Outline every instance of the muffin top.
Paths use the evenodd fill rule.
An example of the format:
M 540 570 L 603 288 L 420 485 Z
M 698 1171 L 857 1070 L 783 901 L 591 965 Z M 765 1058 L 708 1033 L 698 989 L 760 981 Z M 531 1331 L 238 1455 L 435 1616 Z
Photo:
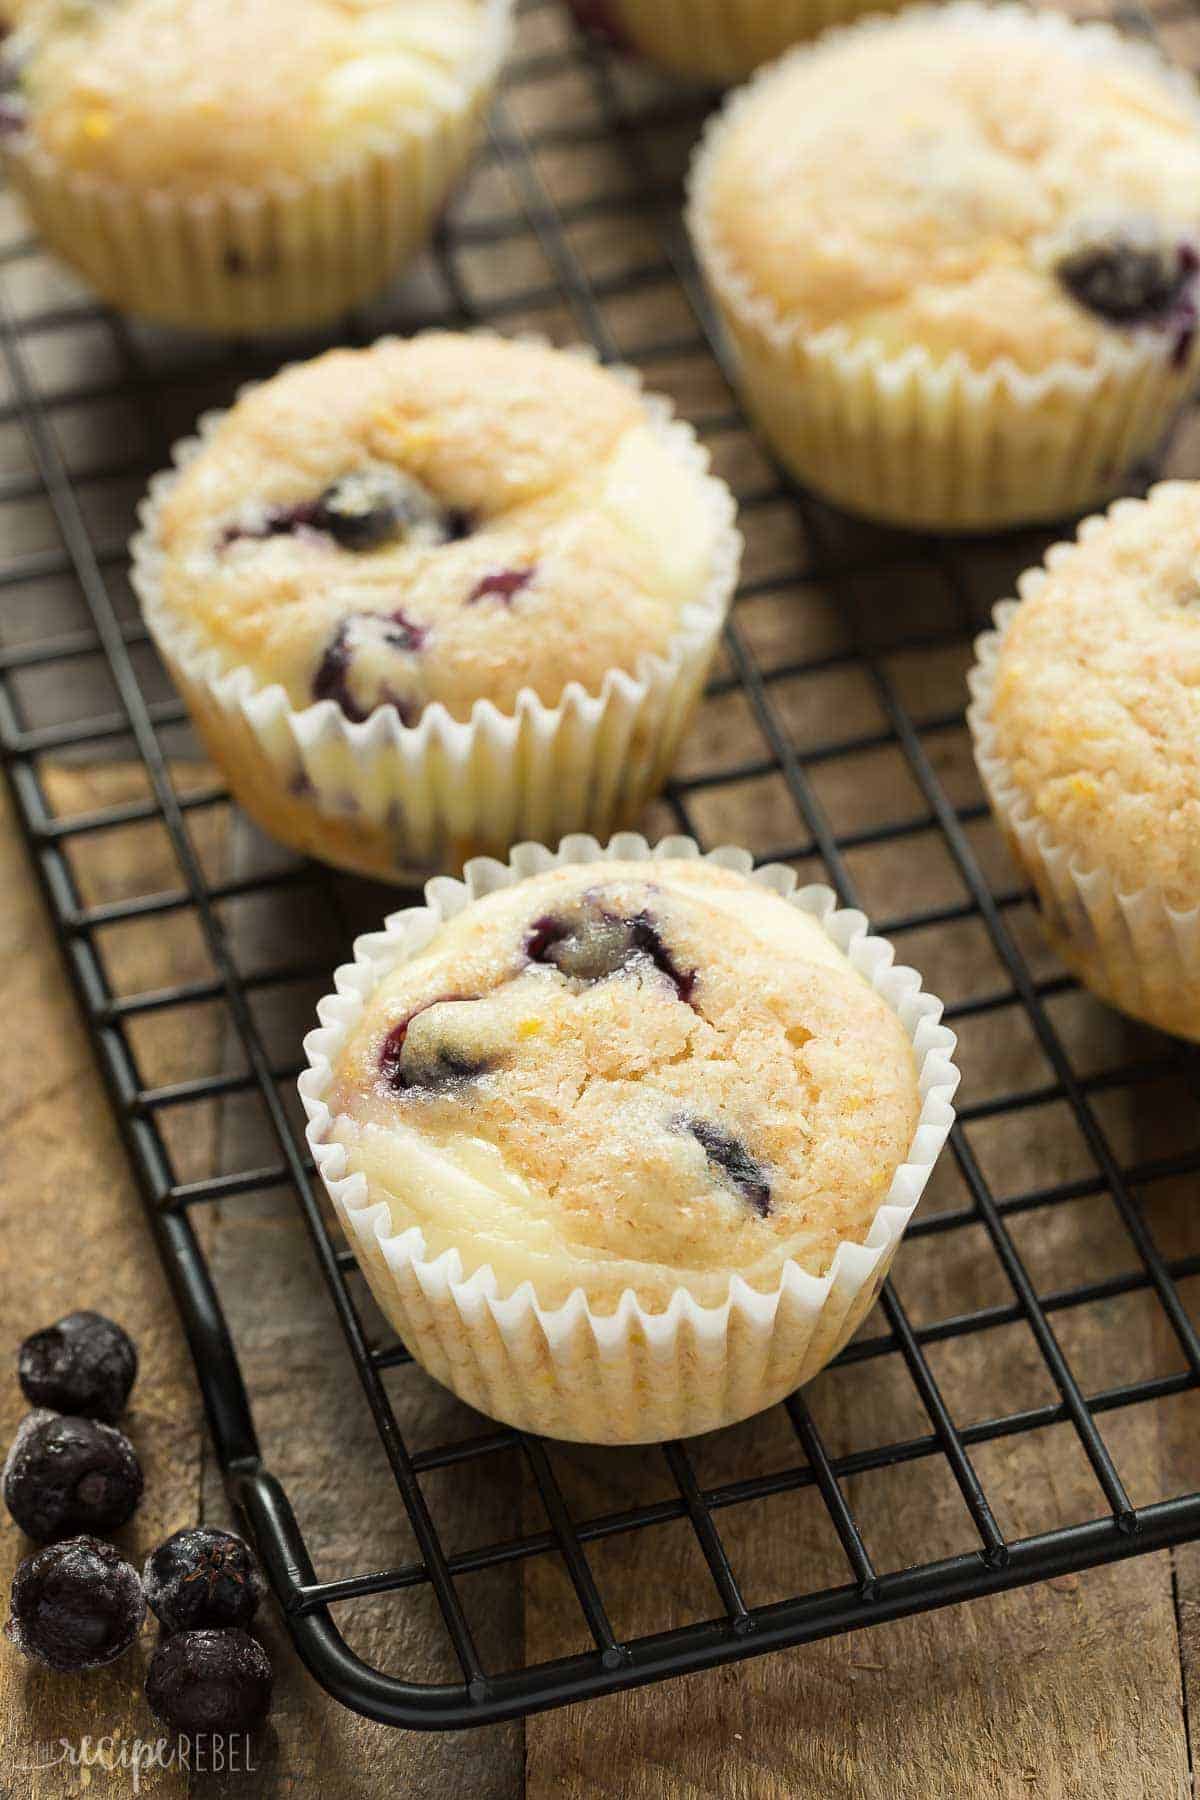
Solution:
M 1121 501 L 1106 518 L 1023 586 L 1025 594 L 999 647 L 991 709 L 995 753 L 1026 803 L 1082 868 L 1105 867 L 1125 895 L 1155 884 L 1180 911 L 1200 906 L 1200 482 L 1169 482 L 1154 488 L 1148 501 Z
M 889 355 L 918 345 L 939 361 L 956 352 L 980 370 L 1002 359 L 1029 373 L 1061 360 L 1087 365 L 1108 353 L 1116 337 L 1153 330 L 1168 356 L 1184 363 L 1192 349 L 1200 227 L 1200 112 L 1181 80 L 1145 50 L 1055 17 L 966 5 L 873 21 L 788 56 L 735 101 L 710 140 L 694 183 L 693 219 L 702 249 L 770 318 L 803 335 L 838 327 L 853 341 L 874 340 Z
M 719 1303 L 735 1270 L 754 1286 L 773 1288 L 785 1257 L 821 1275 L 841 1240 L 863 1241 L 911 1145 L 921 1106 L 913 1049 L 899 1020 L 808 914 L 744 876 L 706 862 L 662 860 L 561 866 L 480 899 L 438 929 L 429 947 L 382 978 L 333 1067 L 330 1138 L 347 1146 L 348 1170 L 365 1174 L 372 1200 L 387 1199 L 394 1233 L 419 1224 L 430 1256 L 456 1247 L 466 1272 L 490 1263 L 505 1294 L 528 1277 L 543 1304 L 558 1304 L 580 1285 L 597 1311 L 610 1310 L 626 1287 L 662 1305 L 682 1279 L 699 1299 Z
M 228 413 L 178 479 L 160 515 L 162 606 L 232 665 L 248 667 L 260 684 L 281 683 L 295 708 L 330 699 L 356 722 L 387 703 L 411 726 L 432 701 L 465 720 L 479 699 L 509 710 L 525 687 L 553 706 L 571 681 L 597 693 L 612 668 L 634 672 L 645 654 L 663 654 L 706 594 L 716 547 L 732 509 L 725 489 L 709 477 L 687 437 L 687 455 L 630 384 L 579 356 L 499 339 L 438 333 L 328 354 L 255 388 Z
M 10 129 L 21 111 L 35 142 L 69 167 L 135 185 L 202 191 L 223 186 L 260 185 L 265 177 L 306 177 L 358 156 L 380 141 L 391 143 L 434 113 L 459 109 L 467 81 L 496 54 L 496 31 L 485 0 L 22 0 L 7 13 L 16 28 L 4 47 L 11 84 L 5 110 Z

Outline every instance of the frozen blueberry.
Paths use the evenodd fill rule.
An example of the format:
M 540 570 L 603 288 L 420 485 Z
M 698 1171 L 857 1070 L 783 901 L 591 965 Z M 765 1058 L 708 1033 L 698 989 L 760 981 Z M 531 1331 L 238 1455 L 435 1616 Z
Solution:
M 12 1584 L 12 1613 L 4 1632 L 19 1651 L 57 1671 L 73 1673 L 98 1667 L 122 1655 L 137 1640 L 145 1615 L 145 1598 L 136 1571 L 114 1547 L 91 1536 L 78 1536 L 39 1550 L 19 1563 Z
M 475 604 L 486 598 L 494 597 L 506 605 L 511 606 L 516 595 L 529 585 L 535 574 L 535 568 L 504 569 L 491 572 L 480 578 L 468 597 L 467 604 Z
M 1152 221 L 1131 220 L 1124 225 L 1112 227 L 1070 250 L 1056 266 L 1059 279 L 1080 305 L 1108 320 L 1129 325 L 1163 319 L 1180 299 L 1198 264 L 1191 245 L 1164 242 Z
M 401 608 L 392 614 L 352 613 L 343 621 L 322 655 L 312 682 L 313 700 L 332 699 L 351 722 L 362 723 L 378 705 L 394 704 L 406 726 L 416 722 L 420 707 L 412 695 L 375 675 L 374 690 L 368 702 L 363 690 L 371 680 L 371 664 L 378 660 L 380 651 L 409 655 L 419 652 L 428 634 L 426 629 L 408 618 Z
M 634 967 L 639 960 L 646 960 L 671 982 L 681 1000 L 689 1003 L 696 983 L 696 971 L 680 969 L 648 910 L 627 917 L 605 906 L 595 895 L 587 895 L 568 913 L 544 916 L 535 921 L 526 940 L 526 953 L 531 961 L 551 965 L 567 977 L 593 983 Z
M 449 514 L 419 482 L 386 465 L 374 465 L 348 473 L 327 487 L 316 502 L 314 521 L 317 528 L 328 532 L 344 548 L 361 554 L 401 540 L 426 545 L 439 545 L 460 534 L 458 516 Z
M 108 1532 L 123 1525 L 135 1510 L 142 1493 L 143 1475 L 135 1450 L 123 1433 L 98 1421 L 39 1410 L 26 1415 L 19 1426 L 3 1470 L 3 1496 L 13 1519 L 29 1536 L 42 1543 L 84 1531 Z
M 162 1638 L 151 1660 L 144 1689 L 152 1712 L 166 1724 L 186 1733 L 245 1732 L 261 1722 L 269 1709 L 273 1672 L 266 1652 L 257 1641 L 239 1628 L 186 1630 Z
M 416 1042 L 409 1038 L 413 1022 L 437 1006 L 474 1003 L 476 996 L 445 995 L 424 1004 L 402 1019 L 386 1036 L 380 1055 L 380 1073 L 394 1091 L 446 1089 L 486 1073 L 493 1065 L 493 1058 L 471 1043 L 469 1030 L 457 1030 L 453 1019 L 447 1021 L 444 1029 L 420 1033 Z
M 147 1559 L 142 1577 L 148 1604 L 165 1629 L 172 1632 L 207 1627 L 248 1626 L 266 1589 L 254 1552 L 238 1535 L 218 1528 L 200 1526 L 181 1529 L 162 1543 Z
M 121 1326 L 95 1311 L 78 1311 L 27 1337 L 18 1354 L 18 1376 L 23 1393 L 33 1406 L 114 1423 L 124 1410 L 137 1372 L 138 1361 L 135 1346 Z
M 760 1216 L 767 1217 L 771 1211 L 771 1187 L 766 1172 L 739 1139 L 710 1121 L 689 1118 L 682 1121 L 683 1126 L 702 1147 L 710 1165 L 732 1183 Z

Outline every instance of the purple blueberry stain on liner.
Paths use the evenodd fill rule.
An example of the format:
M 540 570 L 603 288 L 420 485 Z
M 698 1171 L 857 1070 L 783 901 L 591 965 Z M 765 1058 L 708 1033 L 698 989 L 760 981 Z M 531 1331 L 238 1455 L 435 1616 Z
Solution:
M 278 255 L 270 249 L 253 256 L 236 246 L 230 246 L 222 256 L 222 266 L 226 274 L 233 278 L 262 278 L 278 273 L 279 267 Z
M 619 20 L 612 0 L 568 0 L 569 7 L 580 27 L 591 35 L 615 49 L 626 52 L 631 51 L 634 47 L 627 33 Z
M 0 53 L 0 136 L 12 137 L 20 134 L 28 127 L 29 107 L 25 95 L 20 91 L 23 78 L 25 58 L 17 56 L 10 46 Z M 10 27 L 0 27 L 0 42 L 9 37 Z
M 772 1210 L 771 1187 L 766 1171 L 737 1137 L 710 1121 L 688 1117 L 677 1120 L 677 1127 L 689 1133 L 702 1148 L 710 1166 L 732 1184 L 760 1217 L 767 1218 Z
M 13 137 L 23 134 L 28 123 L 28 107 L 23 98 L 13 92 L 0 92 L 0 137 Z
M 1185 281 L 1177 296 L 1170 323 L 1174 331 L 1174 339 L 1171 352 L 1171 366 L 1176 369 L 1182 369 L 1188 361 L 1200 319 L 1200 303 L 1196 290 L 1196 276 L 1200 268 L 1200 255 L 1194 246 L 1185 243 L 1180 250 L 1180 260 L 1184 271 Z
M 516 596 L 533 581 L 536 571 L 532 567 L 521 570 L 505 569 L 489 572 L 480 578 L 467 599 L 466 605 L 473 605 L 487 598 L 496 598 L 504 605 L 511 606 Z

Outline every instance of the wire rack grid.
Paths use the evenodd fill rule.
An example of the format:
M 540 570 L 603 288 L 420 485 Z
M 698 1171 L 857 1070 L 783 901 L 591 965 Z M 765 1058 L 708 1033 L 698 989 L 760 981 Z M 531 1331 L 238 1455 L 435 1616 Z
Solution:
M 124 512 L 189 416 L 280 361 L 267 347 L 193 345 L 128 326 L 54 274 L 13 213 L 0 246 L 0 349 L 9 391 L 0 404 L 0 533 L 6 516 L 0 726 L 7 778 L 189 1339 L 225 1484 L 255 1537 L 294 1642 L 318 1679 L 350 1706 L 398 1726 L 473 1726 L 762 1653 L 1181 1542 L 1200 1533 L 1200 1469 L 1156 1483 L 1113 1453 L 1114 1421 L 1158 1403 L 1188 1402 L 1200 1376 L 1194 1297 L 1200 1243 L 1176 1231 L 1169 1205 L 1200 1171 L 1195 1055 L 1105 1016 L 1040 951 L 1028 896 L 1005 861 L 969 769 L 960 689 L 972 635 L 1044 538 L 935 542 L 853 525 L 787 484 L 745 426 L 678 219 L 683 163 L 709 103 L 619 63 L 574 33 L 554 0 L 529 0 L 477 174 L 419 277 L 337 335 L 353 340 L 435 324 L 545 329 L 668 384 L 735 478 L 750 557 L 720 665 L 683 767 L 649 825 L 738 840 L 823 878 L 916 958 L 971 940 L 970 969 L 947 1012 L 968 1047 L 1020 1041 L 1020 1056 L 980 1057 L 948 1158 L 880 1308 L 826 1377 L 730 1438 L 728 1455 L 677 1442 L 639 1454 L 645 1497 L 616 1453 L 596 1454 L 583 1498 L 559 1448 L 471 1418 L 440 1442 L 412 1443 L 403 1383 L 425 1380 L 382 1328 L 316 1188 L 290 1093 L 297 1057 L 271 1042 L 258 1006 L 265 994 L 323 984 L 338 954 L 292 953 L 246 974 L 230 921 L 238 905 L 306 891 L 346 953 L 354 884 L 294 860 L 232 874 L 211 868 L 200 828 L 230 809 L 220 786 L 179 776 L 193 750 L 124 586 Z M 412 1538 L 408 1559 L 320 1576 L 289 1492 L 259 1445 L 253 1392 L 207 1251 L 203 1218 L 271 1193 L 288 1195 L 330 1298 Z M 580 1640 L 569 1653 L 540 1655 L 537 1634 L 484 1651 L 466 1589 L 482 1573 L 520 1582 L 551 1564 L 573 1599 Z M 1085 1468 L 1088 1504 L 1026 1530 L 983 1472 L 1008 1445 L 1049 1435 Z M 606 1548 L 681 1529 L 702 1567 L 701 1593 L 682 1622 L 667 1564 L 648 1585 L 658 1616 L 622 1630 L 599 1566 Z M 442 1680 L 382 1670 L 348 1643 L 341 1610 L 369 1598 L 400 1607 L 431 1599 L 449 1666 Z M 170 1124 L 182 1111 L 252 1097 L 267 1129 L 267 1159 L 181 1173 Z M 197 979 L 125 992 L 113 971 L 112 932 L 192 922 L 207 968 Z M 804 1560 L 768 1599 L 736 1548 L 768 1509 L 815 1505 L 831 1551 Z M 514 1528 L 455 1549 L 430 1492 L 440 1474 L 478 1483 L 515 1464 L 523 1497 Z M 138 1028 L 204 1005 L 217 1009 L 238 1057 L 183 1079 L 155 1080 Z M 165 835 L 178 879 L 99 901 L 88 890 L 86 852 L 149 827 Z M 962 1526 L 954 1544 L 889 1541 L 889 1482 L 910 1499 L 949 1491 Z M 133 796 L 71 811 L 56 804 L 55 771 L 109 758 L 138 772 Z M 873 1381 L 890 1396 L 875 1426 L 855 1441 L 829 1397 L 843 1374 Z M 1121 21 L 1199 56 L 1194 13 L 1167 8 Z M 1095 1256 L 1056 1278 L 1044 1246 L 1080 1209 Z M 1118 1311 L 1142 1306 L 1157 1359 L 1136 1369 Z M 928 1297 L 920 1254 L 972 1279 Z M 101 672 L 110 700 L 80 709 L 78 674 Z M 1015 1186 L 994 1163 L 997 1144 L 1028 1149 Z M 1177 466 L 1187 469 L 1191 420 L 1176 439 Z M 1082 1318 L 1111 1322 L 1098 1336 L 1071 1329 Z M 960 1392 L 968 1361 L 980 1391 Z

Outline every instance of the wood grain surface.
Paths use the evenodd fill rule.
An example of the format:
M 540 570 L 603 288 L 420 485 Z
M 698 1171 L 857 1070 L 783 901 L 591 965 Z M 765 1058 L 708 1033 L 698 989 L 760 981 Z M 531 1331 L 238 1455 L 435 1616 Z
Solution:
M 6 802 L 0 832 L 0 1014 L 3 1018 L 7 1076 L 0 1099 L 0 1289 L 3 1323 L 0 1351 L 0 1430 L 6 1445 L 25 1406 L 15 1378 L 15 1350 L 24 1333 L 79 1307 L 97 1307 L 122 1321 L 139 1347 L 140 1370 L 126 1424 L 147 1476 L 144 1501 L 130 1526 L 114 1537 L 137 1566 L 160 1538 L 195 1519 L 203 1450 L 200 1404 L 187 1353 L 79 1017 Z M 151 1639 L 147 1632 L 137 1653 L 87 1677 L 65 1683 L 7 1650 L 0 1657 L 0 1794 L 46 1800 L 79 1791 L 90 1772 L 93 1791 L 103 1794 L 104 1769 L 36 1768 L 61 1757 L 60 1738 L 112 1737 L 115 1744 L 158 1734 L 140 1692 Z M 169 923 L 137 943 L 114 946 L 113 975 L 137 988 L 190 979 L 198 972 L 193 951 Z M 137 892 L 147 876 L 166 882 L 171 866 L 151 834 L 90 859 L 86 898 L 94 903 Z M 50 785 L 56 805 L 77 812 L 134 797 L 140 789 L 130 770 L 115 769 L 61 772 Z M 0 1579 L 5 1599 L 14 1565 L 31 1547 L 0 1507 Z M 164 1067 L 187 1066 L 181 1021 L 160 1035 Z M 214 1121 L 196 1114 L 187 1127 L 194 1155 L 212 1157 Z M 143 1792 L 174 1797 L 187 1792 L 186 1780 L 156 1772 L 146 1774 Z M 114 1793 L 130 1791 L 122 1775 L 111 1777 Z
M 967 905 L 975 863 L 1006 903 L 1001 921 L 1045 990 L 1045 1011 L 1084 1081 L 1095 1125 L 1124 1167 L 1195 1151 L 1200 1125 L 1195 1065 L 1167 1068 L 1165 1045 L 1063 984 L 981 801 L 961 712 L 970 631 L 1046 543 L 1034 533 L 945 553 L 788 504 L 704 345 L 619 136 L 601 132 L 597 74 L 558 58 L 567 41 L 562 7 L 536 3 L 521 18 L 523 73 L 505 92 L 502 132 L 535 148 L 510 171 L 481 162 L 459 207 L 466 225 L 510 215 L 512 229 L 464 236 L 451 269 L 426 264 L 379 326 L 454 302 L 471 315 L 570 342 L 595 325 L 699 426 L 718 468 L 742 495 L 747 550 L 738 634 L 819 805 L 840 834 L 860 834 L 844 860 L 862 905 L 875 917 Z M 1194 1793 L 1191 1750 L 1200 1726 L 1200 1549 L 1191 1546 L 499 1728 L 444 1736 L 395 1733 L 355 1717 L 316 1690 L 269 1610 L 261 1629 L 278 1669 L 277 1705 L 248 1774 L 145 1773 L 141 1792 L 200 1800 L 458 1800 L 698 1800 L 1179 1800 Z M 121 1541 L 135 1558 L 179 1524 L 229 1517 L 186 1355 L 135 1190 L 21 845 L 7 811 L 0 818 L 0 1010 L 6 1052 L 0 1106 L 0 1430 L 6 1443 L 23 1408 L 11 1369 L 19 1338 L 74 1306 L 99 1305 L 134 1332 L 143 1362 L 128 1426 L 147 1467 L 146 1502 Z M 283 1188 L 203 1208 L 195 1216 L 241 1356 L 267 1461 L 284 1480 L 324 1578 L 411 1559 L 416 1548 L 291 1192 Z M 1042 1094 L 1054 1075 L 979 917 L 906 933 L 899 948 L 948 1002 L 986 1001 L 960 1028 L 968 1142 L 995 1195 L 1075 1181 L 1079 1198 L 1010 1216 L 1014 1242 L 1040 1295 L 1138 1267 L 1127 1231 L 1070 1107 Z M 205 405 L 227 402 L 235 376 L 172 340 L 115 326 L 53 261 L 34 251 L 0 263 L 4 302 L 28 328 L 25 354 L 120 611 L 132 620 L 122 549 L 145 476 Z M 280 1067 L 294 1062 L 328 972 L 390 905 L 383 890 L 311 879 L 220 802 L 188 812 L 192 840 L 210 882 L 278 872 L 277 886 L 224 903 L 220 917 L 243 975 L 305 956 L 320 974 L 254 986 L 255 1020 Z M 140 1692 L 151 1632 L 132 1656 L 85 1680 L 52 1679 L 0 1646 L 0 1800 L 131 1794 L 126 1771 L 47 1764 L 87 1732 L 116 1749 L 157 1733 Z M 729 838 L 821 878 L 761 714 L 737 689 L 710 697 L 681 755 L 686 822 L 710 843 Z M 84 627 L 78 584 L 57 565 L 62 543 L 17 424 L 0 419 L 0 562 L 20 557 L 28 575 L 5 588 L 0 639 L 7 645 Z M 690 1526 L 677 1522 L 592 1544 L 587 1552 L 619 1637 L 710 1617 L 720 1608 Z M 751 1605 L 845 1581 L 846 1561 L 815 1490 L 801 1487 L 717 1515 L 736 1574 Z M 459 1582 L 486 1663 L 501 1669 L 585 1648 L 584 1623 L 559 1557 L 549 1554 Z M 1015 1536 L 1101 1515 L 1104 1500 L 1070 1425 L 1057 1424 L 970 1451 L 1003 1532 Z M 931 1455 L 845 1483 L 880 1570 L 977 1548 L 978 1538 L 945 1459 Z M 959 1426 L 1059 1398 L 1033 1335 L 1022 1320 L 929 1345 L 929 1366 Z M 1050 1315 L 1087 1395 L 1184 1368 L 1162 1308 L 1137 1290 Z M 831 1455 L 926 1434 L 930 1424 L 898 1354 L 826 1371 L 805 1398 Z M 1013 1298 L 982 1224 L 910 1239 L 895 1266 L 896 1292 L 917 1327 Z M 449 1551 L 545 1528 L 540 1501 L 516 1453 L 423 1476 L 422 1490 Z M 1135 1504 L 1200 1488 L 1195 1394 L 1099 1414 L 1107 1446 Z M 251 1093 L 157 1112 L 179 1181 L 275 1161 L 268 1119 Z M 148 920 L 106 927 L 96 938 L 113 992 L 136 995 L 213 974 L 191 911 L 167 906 Z M 143 1013 L 128 1032 L 146 1086 L 242 1071 L 242 1053 L 218 1002 Z M 340 1606 L 336 1620 L 360 1654 L 410 1680 L 456 1678 L 426 1589 Z M 152 822 L 75 839 L 71 867 L 85 904 L 175 891 L 181 876 L 162 828 Z M 665 1453 L 549 1447 L 551 1465 L 575 1518 L 678 1494 Z M 865 645 L 921 730 L 921 748 L 967 824 L 957 861 L 929 817 L 928 796 L 895 742 L 828 757 L 821 746 L 886 730 L 879 689 L 858 666 L 794 667 Z M 67 816 L 147 794 L 120 739 L 40 766 L 53 810 Z M 692 1447 L 702 1485 L 803 1465 L 793 1426 L 783 1408 Z M 15 679 L 26 721 L 51 727 L 107 711 L 114 699 L 98 659 L 84 656 Z M 487 1426 L 412 1367 L 388 1373 L 388 1393 L 414 1448 L 472 1437 Z M 1164 1256 L 1200 1253 L 1194 1177 L 1145 1181 L 1137 1197 Z M 690 142 L 667 104 L 647 146 L 664 185 L 676 179 Z M 1196 18 L 1163 4 L 1163 41 L 1194 68 L 1200 56 Z M 163 733 L 182 792 L 212 784 L 180 729 Z M 964 1204 L 962 1180 L 947 1158 L 922 1205 L 923 1218 Z M 1169 472 L 1200 474 L 1200 428 L 1193 413 L 1173 439 Z M 622 105 L 660 93 L 642 70 L 616 71 Z M 0 1582 L 29 1546 L 0 1519 Z M 162 671 L 139 649 L 136 665 L 149 699 L 167 697 Z M 373 1344 L 390 1336 L 355 1277 L 351 1284 Z M 0 198 L 0 243 L 18 242 L 25 226 Z M 156 381 L 118 393 L 137 354 Z M 95 478 L 120 444 L 134 472 Z M 651 834 L 681 822 L 665 803 L 646 818 Z M 875 825 L 912 821 L 897 842 L 872 841 Z M 949 641 L 916 652 L 896 644 L 920 631 Z M 1179 1284 L 1195 1320 L 1200 1280 Z M 558 209 L 557 262 L 543 229 Z
M 531 1795 L 912 1796 L 1179 1796 L 1190 1791 L 1183 1679 L 1197 1658 L 1196 1558 L 1152 1557 L 480 1734 L 412 1738 L 360 1721 L 317 1692 L 272 1619 L 263 1628 L 280 1673 L 279 1703 L 252 1777 L 146 1777 L 148 1792 L 218 1795 Z M 196 1394 L 125 1166 L 20 848 L 7 824 L 0 841 L 12 1079 L 5 1095 L 1 1241 L 9 1338 L 75 1304 L 102 1304 L 133 1329 L 144 1358 L 129 1427 L 147 1464 L 147 1502 L 124 1541 L 138 1554 L 180 1522 L 228 1516 L 204 1441 Z M 268 1457 L 287 1482 L 324 1573 L 412 1554 L 383 1462 L 289 1198 L 209 1211 L 204 1237 L 240 1347 Z M 150 1636 L 138 1655 L 84 1682 L 63 1683 L 0 1657 L 0 1794 L 43 1798 L 81 1791 L 80 1771 L 22 1769 L 63 1735 L 149 1736 L 152 1725 L 138 1691 Z M 715 1595 L 687 1527 L 674 1525 L 605 1544 L 590 1553 L 619 1634 L 710 1615 Z M 751 1602 L 845 1579 L 840 1549 L 811 1491 L 721 1513 L 721 1528 Z M 973 1453 L 1004 1530 L 1018 1534 L 1098 1511 L 1096 1484 L 1065 1426 Z M 942 1467 L 923 1462 L 847 1484 L 879 1567 L 972 1546 L 970 1519 Z M 890 1357 L 827 1373 L 808 1392 L 812 1413 L 833 1453 L 925 1429 L 908 1379 Z M 495 1655 L 553 1656 L 580 1647 L 579 1613 L 557 1561 L 542 1557 L 491 1590 L 476 1624 Z M 940 1347 L 934 1371 L 959 1423 L 987 1414 L 1000 1387 L 1011 1408 L 1050 1398 L 1044 1366 L 1024 1325 Z M 1154 1309 L 1124 1301 L 1061 1323 L 1060 1336 L 1091 1388 L 1178 1364 Z M 1111 1416 L 1105 1437 L 1136 1500 L 1196 1484 L 1200 1469 L 1186 1404 L 1170 1402 Z M 900 1260 L 897 1288 L 916 1323 L 997 1300 L 994 1265 L 967 1231 L 916 1241 Z M 554 1469 L 577 1516 L 674 1491 L 663 1454 L 554 1448 Z M 506 1465 L 473 1487 L 460 1480 L 429 1496 L 452 1546 L 540 1522 L 517 1469 Z M 1125 1266 L 1129 1256 L 1112 1206 L 1095 1202 L 1042 1215 L 1052 1241 L 1022 1247 L 1045 1271 Z M 411 1594 L 400 1607 L 370 1602 L 347 1629 L 356 1649 L 399 1671 L 437 1662 L 442 1634 Z M 171 1138 L 183 1166 L 251 1166 L 268 1151 L 262 1127 L 238 1101 L 192 1111 Z M 780 1410 L 695 1446 L 705 1484 L 799 1460 Z M 113 950 L 114 983 L 132 992 L 203 972 L 184 920 Z M 231 1062 L 215 1021 L 158 1031 L 151 1055 L 156 1081 Z M 173 878 L 145 841 L 88 860 L 88 899 L 109 899 Z M 471 1415 L 412 1370 L 399 1409 L 417 1442 L 471 1430 Z M 239 960 L 311 928 L 292 900 L 271 905 L 233 933 Z M 244 875 L 269 851 L 224 810 L 205 825 L 205 855 Z M 1126 1157 L 1170 1141 L 1171 1120 L 1140 1097 L 1107 1122 Z M 129 770 L 62 771 L 52 791 L 69 810 L 136 791 Z M 975 1092 L 1029 1075 L 1003 1036 L 963 1042 Z M 1064 1126 L 1058 1143 L 1039 1130 L 1005 1151 L 1006 1181 L 1030 1183 L 1048 1162 L 1073 1167 Z M 1196 1247 L 1185 1193 L 1165 1183 L 1151 1217 L 1171 1252 Z M 303 1022 L 311 994 L 290 994 L 263 1020 L 269 1044 L 284 1044 Z M 1098 1049 L 1127 1060 L 1129 1028 L 1084 1001 Z M 952 993 L 971 981 L 972 959 L 948 947 L 939 976 Z M 351 887 L 341 932 L 378 913 L 379 895 Z M 91 1792 L 124 1792 L 121 1774 L 91 1770 Z M 944 1170 L 928 1205 L 954 1205 L 956 1178 Z M 14 1384 L 1 1384 L 7 1432 L 21 1409 Z M 21 1550 L 19 1534 L 5 1522 L 6 1570 Z

